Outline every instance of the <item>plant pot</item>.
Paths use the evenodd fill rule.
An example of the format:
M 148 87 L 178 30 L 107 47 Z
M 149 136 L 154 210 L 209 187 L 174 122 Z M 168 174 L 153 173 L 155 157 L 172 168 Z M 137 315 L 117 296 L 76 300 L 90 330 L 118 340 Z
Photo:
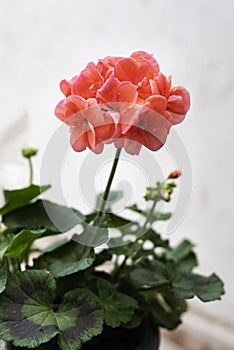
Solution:
M 105 327 L 103 332 L 98 336 L 92 339 L 88 342 L 83 345 L 82 350 L 109 350 L 111 347 L 111 350 L 159 350 L 160 337 L 159 330 L 149 324 L 143 323 L 142 325 L 134 329 L 125 329 L 121 327 L 117 328 Z M 43 350 L 59 350 L 59 349 L 55 342 L 54 344 L 51 343 L 47 345 L 43 345 L 38 349 Z M 21 350 L 26 348 L 15 347 L 12 345 L 10 350 Z

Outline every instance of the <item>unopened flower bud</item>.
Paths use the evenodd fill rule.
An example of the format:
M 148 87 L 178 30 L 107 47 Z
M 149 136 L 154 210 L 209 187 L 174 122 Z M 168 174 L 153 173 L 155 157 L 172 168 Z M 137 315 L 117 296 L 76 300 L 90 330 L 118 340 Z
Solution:
M 28 159 L 36 155 L 38 151 L 37 149 L 33 148 L 24 148 L 23 150 L 22 148 L 22 153 L 23 157 L 28 158 Z
M 164 192 L 163 194 L 162 192 L 162 197 L 165 201 L 169 201 L 170 199 L 170 194 L 168 192 Z
M 150 193 L 148 189 L 143 195 L 143 198 L 146 200 L 148 200 Z
M 168 177 L 168 179 L 175 179 L 181 176 L 181 171 L 179 170 L 176 170 L 172 171 Z

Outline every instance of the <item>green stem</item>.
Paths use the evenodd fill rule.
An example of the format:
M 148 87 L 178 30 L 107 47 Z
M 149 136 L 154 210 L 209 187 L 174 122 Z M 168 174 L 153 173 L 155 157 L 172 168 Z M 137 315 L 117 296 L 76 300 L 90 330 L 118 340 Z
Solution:
M 28 158 L 29 166 L 29 185 L 32 185 L 33 181 L 33 168 L 31 158 Z
M 113 279 L 116 279 L 120 274 L 124 268 L 127 260 L 128 259 L 128 255 L 127 257 L 126 255 L 123 261 L 116 269 L 116 270 L 113 271 Z
M 137 289 L 139 292 L 147 292 L 155 290 L 158 290 L 158 287 L 152 287 L 144 288 L 146 287 L 141 287 Z
M 21 266 L 20 259 L 18 258 L 16 258 L 16 264 L 18 271 L 21 271 Z
M 12 275 L 11 274 L 11 271 L 9 259 L 10 258 L 6 257 L 4 259 L 7 271 L 8 276 Z
M 156 205 L 158 201 L 157 199 L 155 200 L 154 200 L 153 204 L 149 212 L 148 216 L 147 216 L 144 224 L 142 229 L 145 230 L 147 228 L 147 224 L 150 222 L 151 224 L 151 221 Z
M 112 167 L 108 180 L 103 196 L 99 210 L 100 214 L 105 213 L 105 210 L 106 202 L 108 198 L 112 182 L 115 174 L 119 159 L 121 151 L 121 150 L 119 147 L 116 152 Z

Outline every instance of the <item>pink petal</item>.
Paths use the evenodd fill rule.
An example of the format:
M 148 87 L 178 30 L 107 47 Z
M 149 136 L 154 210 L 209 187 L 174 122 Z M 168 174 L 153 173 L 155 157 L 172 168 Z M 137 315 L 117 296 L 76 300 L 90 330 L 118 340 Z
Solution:
M 97 70 L 93 62 L 90 62 L 73 83 L 73 93 L 77 95 L 79 95 L 85 98 L 89 98 L 94 97 L 97 89 L 101 87 L 103 83 L 103 79 L 99 72 Z
M 129 81 L 133 83 L 137 83 L 139 82 L 138 75 L 138 66 L 136 62 L 133 58 L 124 58 L 117 61 L 114 72 L 115 76 L 121 81 Z
M 96 137 L 94 131 L 90 129 L 88 129 L 86 134 L 87 136 L 87 140 L 88 146 L 91 150 L 92 149 L 96 146 Z
M 71 123 L 71 117 L 72 117 L 80 111 L 86 108 L 87 106 L 87 101 L 81 97 L 79 96 L 71 95 L 66 98 L 58 103 L 56 107 L 54 112 L 57 117 L 61 120 L 66 122 L 67 124 Z
M 178 114 L 186 114 L 190 107 L 190 97 L 189 93 L 184 87 L 180 86 L 173 88 L 170 92 L 170 96 L 173 96 L 173 99 L 177 96 L 181 99 L 175 103 L 176 102 L 168 100 L 168 109 L 172 112 Z
M 145 102 L 144 105 L 149 108 L 153 109 L 155 111 L 160 113 L 161 112 L 165 110 L 166 110 L 167 106 L 167 99 L 164 97 L 160 95 L 152 95 L 154 96 L 150 96 Z
M 119 80 L 113 76 L 111 76 L 111 77 L 107 79 L 103 86 L 98 90 L 97 91 L 96 97 L 99 101 L 103 103 L 112 102 L 116 102 L 117 100 L 117 94 L 120 84 Z
M 97 138 L 104 142 L 107 142 L 112 139 L 114 135 L 116 130 L 116 126 L 114 121 L 111 116 L 107 113 L 106 112 L 103 116 L 103 124 L 95 127 L 95 133 Z
M 182 101 L 182 97 L 177 95 L 171 95 L 168 99 L 168 103 L 175 104 L 177 104 L 181 102 Z
M 92 152 L 96 153 L 94 154 L 99 154 L 103 151 L 104 145 L 103 143 L 99 143 L 96 145 L 94 146 L 96 147 L 90 148 Z
M 135 103 L 137 99 L 137 86 L 129 82 L 125 81 L 120 84 L 117 94 L 117 99 L 120 103 L 121 102 Z
M 139 155 L 142 145 L 142 144 L 136 141 L 132 140 L 126 140 L 124 149 L 125 149 L 126 152 L 132 155 Z
M 150 54 L 144 51 L 135 51 L 137 52 L 133 52 L 130 57 L 134 58 L 136 61 L 140 62 L 145 61 L 149 63 L 153 68 L 156 75 L 158 74 L 160 69 L 159 66 L 158 62 L 154 59 L 153 54 Z
M 159 90 L 157 81 L 155 80 L 150 79 L 149 81 L 152 94 L 153 95 L 160 95 L 160 90 Z
M 70 83 L 66 80 L 65 79 L 61 81 L 60 84 L 60 89 L 62 93 L 66 96 L 67 96 L 71 95 L 72 87 Z
M 177 114 L 169 111 L 167 118 L 173 126 L 174 125 L 181 123 L 185 118 L 186 114 Z
M 70 141 L 71 145 L 74 150 L 74 151 L 79 152 L 84 151 L 88 145 L 86 132 L 78 136 L 75 130 L 73 130 L 71 134 Z

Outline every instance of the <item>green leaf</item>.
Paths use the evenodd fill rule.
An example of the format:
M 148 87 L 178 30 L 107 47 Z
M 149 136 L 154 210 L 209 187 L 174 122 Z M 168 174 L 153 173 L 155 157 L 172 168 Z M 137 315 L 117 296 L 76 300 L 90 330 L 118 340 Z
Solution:
M 132 204 L 134 205 L 128 206 L 125 208 L 130 210 L 141 214 L 141 213 L 144 211 L 140 209 L 137 204 Z
M 144 296 L 147 302 L 148 307 L 148 311 L 151 316 L 153 321 L 157 327 L 163 327 L 171 330 L 177 327 L 181 322 L 181 315 L 187 310 L 187 305 L 185 301 L 172 292 L 171 292 L 169 288 L 165 288 L 160 294 L 160 295 L 151 290 L 151 291 L 144 292 Z
M 12 342 L 15 346 L 26 347 L 37 347 L 44 343 L 48 342 L 58 334 L 58 341 L 59 345 L 62 350 L 77 350 L 81 348 L 83 343 L 89 340 L 94 336 L 102 332 L 103 312 L 94 294 L 87 290 L 81 289 L 76 289 L 65 294 L 60 304 L 56 300 L 56 286 L 54 278 L 48 273 L 44 271 L 33 270 L 16 273 L 9 282 L 7 288 L 0 297 L 0 335 L 4 340 Z
M 81 245 L 75 241 L 71 241 L 67 243 L 56 249 L 51 252 L 43 254 L 43 255 L 34 261 L 34 267 L 39 268 L 44 268 L 51 272 L 54 276 L 61 277 L 69 275 L 85 269 L 92 265 L 94 261 L 95 257 L 94 250 L 89 247 Z
M 7 273 L 5 267 L 5 266 L 1 261 L 0 263 L 0 292 L 1 294 L 4 289 L 5 289 L 7 281 Z
M 164 286 L 169 284 L 170 280 L 169 274 L 166 265 L 161 262 L 157 260 L 150 260 L 146 258 L 143 258 L 140 262 L 136 264 L 132 272 L 131 273 L 131 278 L 140 284 L 157 288 L 158 287 Z
M 108 197 L 106 205 L 106 208 L 109 207 L 118 201 L 123 198 L 124 194 L 123 191 L 110 191 Z M 97 197 L 96 208 L 99 208 L 103 197 L 104 193 L 100 193 Z
M 179 315 L 180 315 L 187 310 L 187 304 L 185 300 L 180 298 L 174 293 L 168 290 L 164 290 L 162 294 L 165 302 L 166 302 L 170 309 L 171 311 L 172 309 L 174 313 L 175 312 Z
M 168 212 L 162 213 L 164 212 L 160 212 L 156 211 L 152 214 L 154 215 L 151 214 L 151 222 L 158 221 L 165 221 L 170 219 L 172 215 L 172 213 Z M 150 210 L 145 210 L 145 211 L 140 209 L 137 205 L 138 204 L 134 204 L 132 205 L 127 207 L 127 209 L 131 210 L 140 214 L 146 217 L 150 216 L 149 215 Z
M 119 327 L 122 323 L 126 323 L 130 321 L 134 313 L 134 311 L 137 306 L 136 300 L 123 293 L 120 293 L 116 291 L 115 285 L 114 285 L 106 280 L 101 278 L 97 279 L 97 286 L 99 298 L 100 302 L 103 307 L 104 311 L 104 319 L 106 324 L 114 328 Z
M 131 329 L 136 328 L 140 326 L 141 325 L 143 321 L 144 315 L 142 311 L 143 310 L 136 309 L 131 318 L 128 322 L 122 325 L 124 327 L 122 328 Z
M 219 277 L 215 273 L 207 277 L 201 276 L 197 274 L 193 274 L 185 271 L 177 271 L 172 277 L 172 289 L 180 298 L 184 298 L 189 299 L 194 297 L 195 295 L 204 302 L 207 302 L 215 300 L 221 299 L 221 297 L 224 293 L 224 287 L 223 283 Z
M 196 267 L 198 264 L 196 256 L 193 250 L 194 245 L 189 241 L 188 240 L 184 240 L 175 248 L 169 248 L 165 251 L 165 255 L 168 260 L 172 260 L 176 263 L 177 269 L 182 270 L 188 271 L 192 271 L 194 267 Z
M 170 259 L 175 260 L 173 261 L 177 262 L 183 259 L 189 255 L 191 253 L 194 246 L 191 242 L 187 240 L 183 240 L 176 248 L 168 250 L 166 253 L 167 258 Z
M 108 213 L 102 216 L 99 222 L 97 213 L 92 213 L 86 216 L 84 226 L 84 231 L 77 240 L 83 244 L 95 247 L 108 242 L 108 247 L 109 246 L 113 246 L 126 244 L 126 241 L 123 241 L 123 238 L 112 239 L 108 240 L 108 228 L 117 228 L 121 232 L 122 236 L 129 234 L 137 234 L 139 229 L 138 223 L 127 219 L 117 215 L 113 213 Z M 88 225 L 92 220 L 96 221 L 96 226 Z
M 102 251 L 97 254 L 96 255 L 95 261 L 94 262 L 94 266 L 98 266 L 101 265 L 107 261 L 110 261 L 112 259 L 112 255 L 109 250 L 105 249 L 102 250 Z
M 42 229 L 40 230 L 23 230 L 16 235 L 13 236 L 11 241 L 6 250 L 5 251 L 5 256 L 12 257 L 16 257 L 14 258 L 20 257 L 23 252 L 37 239 L 43 237 L 47 231 L 46 229 Z
M 173 330 L 174 329 L 181 323 L 180 314 L 181 313 L 174 312 L 165 308 L 165 305 L 162 305 L 156 298 L 152 301 L 151 299 L 149 306 L 150 306 L 150 312 L 153 318 L 153 320 L 156 325 L 156 326 L 165 328 L 169 330 Z
M 121 238 L 114 238 L 116 239 L 111 239 L 108 243 L 108 245 L 112 247 L 112 248 L 109 249 L 110 253 L 113 254 L 119 255 L 130 256 L 136 254 L 142 247 L 142 243 L 138 242 L 140 241 L 130 242 L 124 242 L 126 244 L 123 244 L 123 241 Z
M 136 264 L 131 273 L 131 278 L 142 285 L 152 287 L 161 291 L 160 287 L 165 287 L 179 298 L 184 299 L 188 299 L 192 298 L 196 295 L 200 299 L 205 302 L 220 299 L 221 295 L 224 294 L 224 288 L 223 283 L 217 275 L 213 274 L 208 277 L 201 276 L 197 274 L 193 274 L 190 270 L 186 270 L 182 265 L 182 269 L 180 264 L 176 265 L 170 262 L 166 263 L 156 260 L 151 260 L 144 258 Z
M 36 347 L 43 343 L 48 341 L 56 335 L 58 331 L 51 305 L 55 296 L 56 287 L 54 279 L 47 273 L 42 271 L 27 271 L 20 273 L 16 273 L 11 280 L 10 280 L 6 289 L 0 297 L 0 336 L 7 341 L 12 341 L 15 346 L 25 346 Z
M 170 219 L 172 215 L 172 213 L 170 212 L 161 212 L 155 211 L 153 217 L 154 221 L 166 221 Z
M 102 333 L 103 315 L 103 311 L 98 300 L 94 294 L 87 290 L 83 289 L 76 289 L 76 290 L 67 292 L 61 305 L 60 306 L 56 315 L 57 323 L 59 325 L 60 333 L 58 340 L 58 343 L 62 350 L 77 350 L 81 348 L 83 343 L 89 341 L 92 337 Z
M 93 226 L 86 224 L 82 226 L 84 226 L 84 231 L 78 236 L 77 237 L 77 241 L 85 245 L 93 247 L 96 247 L 107 242 L 108 238 L 108 228 L 106 227 Z
M 58 238 L 60 239 L 55 239 L 57 240 L 48 246 L 42 249 L 41 250 L 42 253 L 45 254 L 43 253 L 48 253 L 53 251 L 58 248 L 66 244 L 67 244 L 68 240 L 68 238 Z
M 137 223 L 117 215 L 113 213 L 110 213 L 106 214 L 106 219 L 108 223 L 108 227 L 112 228 L 116 228 L 126 226 L 128 225 L 129 228 L 129 226 L 138 225 Z
M 177 263 L 177 268 L 181 270 L 182 272 L 183 270 L 186 271 L 190 272 L 197 266 L 198 266 L 197 258 L 194 252 L 191 252 L 191 253 L 179 261 Z
M 149 229 L 144 235 L 142 238 L 145 242 L 145 240 L 149 240 L 154 244 L 155 248 L 158 247 L 165 247 L 165 248 L 169 246 L 169 241 L 162 238 L 159 233 L 155 232 L 153 229 Z
M 74 209 L 56 204 L 46 200 L 39 200 L 34 203 L 12 212 L 8 214 L 3 217 L 3 221 L 8 227 L 15 228 L 23 228 L 31 230 L 41 228 L 45 228 L 57 233 L 61 232 L 65 232 L 84 221 L 84 216 L 78 211 Z
M 12 234 L 8 233 L 7 236 L 5 236 L 3 241 L 0 242 L 0 261 L 2 260 L 7 249 L 13 240 L 15 236 Z
M 50 185 L 43 186 L 31 185 L 29 187 L 10 191 L 11 190 L 6 190 L 4 191 L 4 195 L 6 202 L 6 204 L 1 208 L 0 209 L 0 215 L 4 215 L 14 210 L 22 207 L 26 205 L 33 199 L 40 195 L 43 192 L 50 188 Z

